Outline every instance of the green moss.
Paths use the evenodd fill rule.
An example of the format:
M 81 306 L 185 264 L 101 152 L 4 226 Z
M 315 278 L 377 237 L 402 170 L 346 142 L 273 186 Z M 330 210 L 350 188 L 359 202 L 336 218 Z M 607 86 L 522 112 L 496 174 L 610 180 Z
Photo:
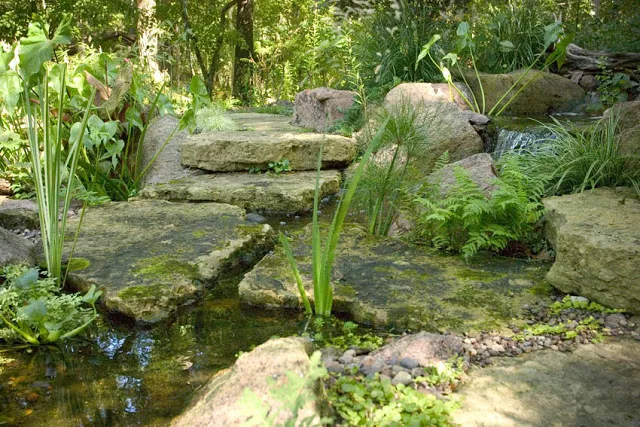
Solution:
M 534 285 L 527 291 L 533 295 L 546 296 L 551 296 L 554 292 L 554 288 L 547 282 L 543 280 L 534 281 Z
M 68 262 L 66 267 L 68 271 L 78 271 L 83 270 L 87 268 L 91 265 L 91 263 L 88 259 L 82 258 L 73 258 Z
M 506 276 L 506 274 L 468 269 L 461 269 L 454 272 L 455 276 L 460 279 L 468 281 L 476 281 L 483 282 L 494 281 L 502 278 Z
M 194 280 L 197 278 L 197 266 L 180 260 L 175 259 L 172 255 L 167 254 L 145 259 L 139 262 L 133 271 L 134 275 L 139 275 L 151 279 L 165 279 L 172 276 L 179 275 Z
M 341 285 L 336 289 L 336 293 L 338 293 L 344 296 L 351 297 L 356 296 L 357 292 L 352 286 L 348 285 Z
M 192 233 L 193 236 L 198 239 L 202 238 L 206 236 L 206 232 L 202 230 L 194 230 Z
M 151 285 L 147 286 L 131 286 L 126 288 L 122 290 L 118 293 L 118 297 L 124 300 L 132 300 L 139 301 L 137 300 L 159 299 L 164 290 L 164 287 L 160 285 Z

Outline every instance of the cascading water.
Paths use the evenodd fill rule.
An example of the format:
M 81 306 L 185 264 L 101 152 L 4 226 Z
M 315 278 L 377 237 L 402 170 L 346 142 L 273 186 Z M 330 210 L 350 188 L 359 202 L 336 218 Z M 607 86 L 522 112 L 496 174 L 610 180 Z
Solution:
M 517 130 L 512 130 L 503 128 L 498 131 L 496 146 L 493 155 L 496 160 L 500 158 L 504 154 L 508 152 L 525 149 L 552 137 L 551 132 L 538 126 L 527 129 Z

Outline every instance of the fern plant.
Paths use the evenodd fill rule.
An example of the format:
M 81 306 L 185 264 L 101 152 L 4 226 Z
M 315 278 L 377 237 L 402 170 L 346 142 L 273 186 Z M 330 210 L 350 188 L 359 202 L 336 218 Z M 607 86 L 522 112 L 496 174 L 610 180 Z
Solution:
M 417 233 L 431 241 L 435 247 L 460 253 L 467 259 L 472 257 L 482 250 L 501 251 L 512 241 L 517 241 L 527 237 L 535 231 L 535 227 L 543 212 L 543 207 L 540 201 L 545 185 L 544 181 L 530 178 L 522 172 L 522 166 L 518 157 L 513 156 L 506 159 L 500 166 L 501 176 L 494 180 L 495 190 L 490 195 L 486 195 L 471 178 L 466 170 L 460 167 L 454 167 L 455 184 L 445 190 L 444 197 L 439 185 L 430 186 L 423 196 L 416 199 L 422 211 L 417 220 Z

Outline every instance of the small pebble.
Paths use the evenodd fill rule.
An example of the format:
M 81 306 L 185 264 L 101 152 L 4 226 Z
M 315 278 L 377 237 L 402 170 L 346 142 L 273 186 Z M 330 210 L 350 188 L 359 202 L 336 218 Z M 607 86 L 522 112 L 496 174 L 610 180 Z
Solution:
M 399 371 L 393 378 L 391 382 L 394 386 L 395 385 L 401 384 L 406 385 L 410 384 L 413 380 L 413 379 L 410 373 L 403 371 Z

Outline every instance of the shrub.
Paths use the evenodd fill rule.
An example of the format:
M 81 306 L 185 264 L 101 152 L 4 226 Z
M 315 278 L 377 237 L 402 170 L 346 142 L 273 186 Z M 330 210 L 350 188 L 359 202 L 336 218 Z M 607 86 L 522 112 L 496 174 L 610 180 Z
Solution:
M 419 236 L 428 240 L 437 248 L 461 253 L 466 259 L 474 256 L 481 250 L 501 251 L 511 242 L 526 238 L 535 232 L 536 224 L 543 214 L 543 207 L 540 201 L 544 188 L 544 181 L 538 178 L 532 178 L 525 174 L 519 157 L 514 156 L 504 159 L 499 168 L 501 173 L 499 178 L 494 180 L 495 189 L 490 196 L 485 195 L 462 167 L 454 167 L 455 184 L 447 188 L 444 197 L 439 185 L 431 185 L 427 187 L 424 195 L 416 199 L 421 211 L 416 221 L 416 232 Z
M 224 109 L 216 105 L 210 105 L 212 106 L 202 108 L 195 113 L 196 121 L 196 129 L 203 132 L 233 131 L 238 129 L 236 122 L 224 111 Z
M 632 186 L 640 193 L 640 153 L 621 146 L 622 141 L 618 125 L 620 118 L 619 113 L 613 108 L 609 116 L 584 129 L 576 128 L 568 123 L 563 124 L 554 119 L 554 123 L 544 126 L 552 133 L 549 138 L 524 151 L 517 153 L 521 158 L 521 162 L 527 175 L 537 180 L 546 182 L 545 195 L 559 195 L 579 192 L 598 187 Z

